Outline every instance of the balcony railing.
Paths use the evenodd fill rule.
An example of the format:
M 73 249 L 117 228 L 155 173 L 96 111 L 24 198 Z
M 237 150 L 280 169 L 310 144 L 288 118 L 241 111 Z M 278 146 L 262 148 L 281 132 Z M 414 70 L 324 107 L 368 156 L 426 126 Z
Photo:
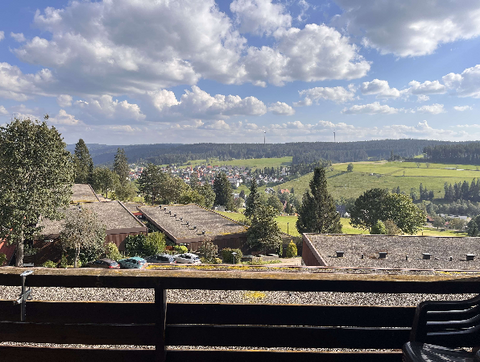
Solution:
M 8 301 L 0 301 L 0 342 L 18 342 L 0 345 L 0 361 L 7 361 L 181 361 L 364 361 L 401 361 L 400 348 L 408 340 L 415 307 L 313 305 L 249 304 L 221 304 L 167 303 L 166 290 L 174 289 L 324 292 L 423 293 L 443 294 L 478 293 L 480 289 L 480 279 L 471 273 L 442 274 L 429 276 L 349 273 L 312 273 L 232 270 L 228 271 L 178 270 L 142 270 L 56 269 L 36 268 L 26 281 L 28 287 L 153 288 L 155 292 L 155 303 L 27 301 L 26 322 L 20 322 L 20 306 Z M 0 286 L 20 286 L 23 269 L 13 268 L 0 268 Z M 57 346 L 75 344 L 77 348 Z M 127 349 L 125 345 L 137 347 Z

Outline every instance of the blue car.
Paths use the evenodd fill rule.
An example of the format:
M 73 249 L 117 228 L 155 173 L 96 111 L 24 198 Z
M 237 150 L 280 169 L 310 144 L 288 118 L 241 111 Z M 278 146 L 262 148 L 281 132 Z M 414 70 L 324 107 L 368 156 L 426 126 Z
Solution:
M 129 257 L 131 258 L 122 259 L 118 261 L 118 263 L 122 269 L 140 269 L 144 268 L 147 264 L 146 260 L 140 257 Z

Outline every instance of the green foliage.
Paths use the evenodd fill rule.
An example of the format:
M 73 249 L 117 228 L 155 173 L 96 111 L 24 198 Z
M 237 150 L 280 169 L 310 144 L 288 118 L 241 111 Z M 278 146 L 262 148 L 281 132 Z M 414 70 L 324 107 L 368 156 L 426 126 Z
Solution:
M 205 240 L 204 240 L 198 251 L 200 255 L 203 259 L 202 262 L 211 264 L 215 264 L 218 254 L 218 246 L 214 244 L 212 240 L 211 239 L 207 239 Z
M 6 258 L 6 254 L 2 253 L 0 253 L 0 267 L 4 265 L 3 264 L 6 262 L 7 256 Z
M 471 237 L 475 237 L 478 236 L 479 232 L 480 232 L 479 229 L 477 221 L 478 217 L 471 220 L 470 221 L 467 225 L 467 235 Z
M 410 197 L 402 194 L 392 194 L 385 190 L 376 188 L 367 191 L 357 199 L 354 206 L 351 210 L 351 224 L 356 227 L 370 229 L 380 220 L 384 222 L 390 220 L 403 232 L 409 234 L 415 234 L 425 222 L 426 216 L 424 212 L 414 205 Z
M 353 163 L 349 163 L 347 167 L 347 172 L 352 172 L 354 168 L 354 167 Z
M 111 259 L 117 261 L 123 258 L 123 256 L 119 251 L 117 246 L 115 243 L 109 242 L 105 247 L 105 257 L 109 259 Z
M 136 196 L 137 198 L 137 193 L 138 191 L 134 183 L 129 181 L 127 181 L 123 184 L 119 181 L 115 186 L 115 199 L 123 201 L 133 201 Z
M 277 251 L 282 242 L 280 235 L 280 230 L 275 219 L 276 212 L 272 207 L 262 204 L 258 204 L 251 219 L 251 225 L 247 231 L 247 242 L 250 248 L 254 250 L 264 250 Z
M 49 128 L 46 122 L 41 123 L 37 121 L 15 119 L 14 121 L 0 128 L 0 226 L 0 238 L 6 239 L 7 243 L 17 243 L 16 266 L 22 266 L 24 257 L 23 250 L 25 238 L 30 238 L 40 231 L 39 222 L 40 215 L 47 219 L 56 220 L 62 217 L 60 208 L 69 204 L 71 196 L 71 190 L 74 178 L 74 170 L 72 156 L 65 148 L 65 144 L 57 130 L 53 127 Z
M 439 216 L 435 216 L 433 219 L 433 221 L 432 225 L 438 229 L 439 228 L 441 228 L 445 226 L 445 220 L 441 217 Z
M 183 254 L 188 252 L 188 248 L 184 245 L 175 245 L 174 248 L 176 254 Z
M 384 223 L 386 230 L 386 234 L 391 235 L 397 235 L 402 234 L 402 231 L 397 225 L 394 221 L 389 219 L 390 220 L 386 220 Z
M 387 230 L 384 223 L 380 220 L 378 220 L 376 224 L 373 226 L 372 227 L 370 231 L 370 234 L 387 234 Z
M 123 148 L 118 148 L 114 159 L 114 163 L 113 170 L 118 176 L 121 185 L 125 185 L 127 183 L 130 170 L 128 166 L 128 161 Z
M 50 260 L 48 260 L 42 264 L 42 267 L 49 268 L 56 268 L 57 266 L 58 265 L 54 262 Z
M 75 177 L 75 183 L 84 184 L 88 183 L 88 184 L 92 183 L 93 179 L 93 162 L 88 149 L 83 139 L 79 139 L 79 140 L 75 147 L 74 155 Z
M 291 258 L 296 257 L 298 252 L 296 244 L 291 240 L 286 249 L 286 256 L 287 258 Z
M 233 253 L 236 253 L 235 259 L 235 263 L 237 264 L 241 262 L 241 258 L 243 257 L 243 253 L 240 249 L 224 248 L 221 252 L 223 263 L 227 263 L 232 264 L 234 263 L 234 257 Z
M 302 204 L 298 211 L 299 216 L 296 225 L 299 233 L 341 233 L 342 229 L 340 221 L 340 216 L 336 209 L 334 202 L 327 189 L 327 182 L 324 168 L 315 168 L 314 175 L 310 183 L 310 191 L 305 192 L 302 200 Z
M 251 184 L 250 191 L 249 195 L 247 196 L 246 203 L 246 207 L 244 213 L 245 217 L 250 218 L 252 217 L 255 211 L 256 207 L 260 201 L 259 199 L 260 197 L 258 192 L 256 180 L 254 179 L 253 179 Z
M 225 206 L 227 210 L 234 211 L 234 204 L 231 185 L 225 173 L 221 172 L 215 176 L 213 188 L 215 194 L 215 198 L 214 205 L 218 205 Z
M 283 205 L 279 198 L 276 194 L 273 194 L 269 196 L 267 200 L 267 205 L 271 206 L 276 212 L 278 216 L 283 210 Z
M 161 253 L 165 250 L 165 234 L 158 232 L 153 232 L 155 233 L 150 233 L 146 236 L 142 234 L 132 235 L 127 236 L 125 242 L 126 254 L 129 256 L 136 256 L 145 257 L 150 256 Z
M 64 251 L 74 250 L 73 258 L 75 269 L 78 265 L 80 259 L 83 263 L 95 260 L 103 253 L 106 235 L 105 226 L 97 219 L 97 215 L 91 210 L 79 207 L 79 209 L 69 209 L 66 214 L 64 227 L 60 234 L 60 238 Z
M 63 253 L 61 259 L 59 266 L 62 268 L 67 268 L 69 264 L 68 261 L 67 255 Z
M 100 191 L 108 199 L 108 192 L 112 192 L 115 190 L 115 186 L 119 183 L 118 175 L 109 169 L 105 167 L 95 167 L 93 174 L 93 186 L 95 190 Z

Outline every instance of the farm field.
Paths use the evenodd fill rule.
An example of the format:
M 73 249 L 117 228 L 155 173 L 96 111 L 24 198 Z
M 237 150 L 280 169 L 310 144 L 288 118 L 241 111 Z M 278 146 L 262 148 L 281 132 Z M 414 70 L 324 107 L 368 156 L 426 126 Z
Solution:
M 294 236 L 300 236 L 296 228 L 296 224 L 297 216 L 278 216 L 276 220 L 282 232 L 287 233 L 287 222 L 288 224 L 288 234 Z M 424 228 L 416 235 L 431 236 L 451 236 L 449 237 L 459 236 L 461 237 L 466 236 L 466 233 L 462 233 L 450 230 L 442 231 L 435 229 L 428 228 Z M 355 228 L 350 225 L 350 219 L 346 218 L 341 218 L 342 228 L 343 233 L 348 234 L 368 234 L 368 231 L 366 230 Z M 239 213 L 231 212 L 218 212 L 217 212 L 230 218 L 237 221 L 242 221 L 244 218 L 243 214 Z
M 278 158 L 271 158 L 249 159 L 243 159 L 224 161 L 219 161 L 218 159 L 214 158 L 209 159 L 209 165 L 215 165 L 220 166 L 227 165 L 243 167 L 248 167 L 252 169 L 262 168 L 269 167 L 274 167 L 287 166 L 291 164 L 292 160 L 291 155 L 286 157 Z M 193 160 L 195 161 L 190 161 L 184 164 L 182 167 L 201 165 L 206 163 L 206 160 Z

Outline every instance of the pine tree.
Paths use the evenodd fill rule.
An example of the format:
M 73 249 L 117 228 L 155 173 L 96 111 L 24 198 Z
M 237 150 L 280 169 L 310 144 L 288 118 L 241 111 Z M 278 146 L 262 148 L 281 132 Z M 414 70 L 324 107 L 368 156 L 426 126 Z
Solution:
M 75 183 L 84 184 L 91 184 L 93 180 L 93 162 L 90 154 L 88 148 L 83 140 L 84 139 L 79 139 L 75 147 L 74 156 L 75 178 Z
M 130 170 L 129 169 L 127 157 L 126 157 L 124 149 L 118 148 L 114 160 L 114 169 L 113 167 L 114 172 L 118 175 L 121 185 L 124 186 L 127 182 Z
M 301 233 L 341 233 L 342 227 L 340 221 L 340 216 L 336 209 L 333 199 L 327 189 L 327 182 L 324 168 L 315 168 L 313 178 L 310 182 L 310 192 L 307 190 L 303 197 L 301 206 L 298 211 L 299 216 L 296 224 L 297 230 Z
M 270 206 L 258 204 L 252 217 L 251 225 L 247 231 L 247 244 L 254 250 L 277 251 L 281 245 L 282 242 L 280 234 L 280 230 L 276 221 L 275 222 L 276 211 Z
M 256 180 L 252 179 L 251 187 L 250 188 L 250 192 L 246 200 L 246 207 L 244 213 L 244 214 L 247 218 L 251 218 L 253 215 L 255 211 L 256 205 L 258 205 L 260 196 L 258 193 Z

